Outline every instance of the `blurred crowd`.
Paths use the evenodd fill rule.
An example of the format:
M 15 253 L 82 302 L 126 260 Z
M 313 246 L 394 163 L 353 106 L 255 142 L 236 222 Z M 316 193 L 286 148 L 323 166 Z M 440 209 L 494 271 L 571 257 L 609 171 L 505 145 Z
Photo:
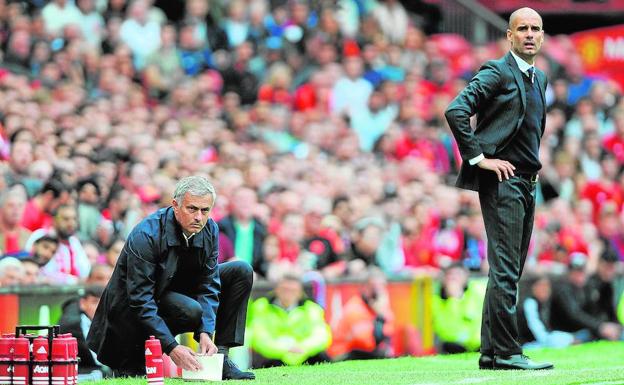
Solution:
M 443 115 L 446 106 L 485 60 L 502 56 L 510 49 L 505 39 L 476 47 L 458 35 L 438 33 L 431 8 L 415 14 L 396 0 L 169 0 L 88 0 L 16 1 L 0 0 L 0 256 L 0 286 L 43 284 L 62 285 L 84 283 L 92 273 L 109 274 L 129 232 L 142 217 L 170 203 L 176 180 L 191 174 L 206 175 L 215 185 L 218 196 L 211 216 L 220 224 L 220 260 L 236 258 L 250 262 L 259 278 L 277 282 L 287 273 L 316 282 L 348 277 L 364 279 L 372 265 L 393 279 L 438 274 L 456 262 L 475 274 L 487 272 L 485 233 L 476 194 L 452 187 L 461 160 Z M 574 253 L 585 255 L 588 274 L 597 270 L 601 254 L 611 250 L 619 272 L 624 258 L 624 102 L 621 88 L 609 79 L 584 74 L 582 60 L 568 36 L 548 36 L 537 65 L 549 75 L 547 125 L 542 142 L 538 208 L 526 271 L 563 275 Z

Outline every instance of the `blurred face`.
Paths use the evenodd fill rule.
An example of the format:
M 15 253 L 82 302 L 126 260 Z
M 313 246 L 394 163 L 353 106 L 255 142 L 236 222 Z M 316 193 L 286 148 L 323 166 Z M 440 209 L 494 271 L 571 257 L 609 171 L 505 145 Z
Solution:
M 366 255 L 370 255 L 374 254 L 377 250 L 381 241 L 382 232 L 380 228 L 376 226 L 369 226 L 363 230 L 359 241 L 357 244 L 358 249 Z
M 250 189 L 245 188 L 237 190 L 233 197 L 232 203 L 232 212 L 235 217 L 240 220 L 246 220 L 250 219 L 253 215 L 257 201 L 255 192 Z
M 32 262 L 23 262 L 24 272 L 21 283 L 23 285 L 34 285 L 38 283 L 39 266 Z
M 4 204 L 0 209 L 0 213 L 2 216 L 2 220 L 7 227 L 13 227 L 19 224 L 21 221 L 25 206 L 26 203 L 23 197 L 14 194 L 7 198 Z
M 93 319 L 96 310 L 100 299 L 96 297 L 92 296 L 88 296 L 80 299 L 80 307 L 83 312 L 90 318 L 88 319 Z
M 48 262 L 53 256 L 55 254 L 58 247 L 58 244 L 55 242 L 44 240 L 46 241 L 40 241 L 35 243 L 33 247 L 33 252 L 34 256 L 42 265 Z
M 69 202 L 71 196 L 68 191 L 62 191 L 58 198 L 54 198 L 50 199 L 48 205 L 45 205 L 44 209 L 47 213 L 51 213 L 55 211 L 58 207 Z M 47 193 L 51 195 L 52 195 L 52 192 Z
M 99 265 L 93 269 L 88 278 L 87 284 L 93 285 L 106 286 L 112 275 L 113 270 L 111 266 Z
M 304 221 L 303 216 L 296 214 L 292 214 L 287 216 L 284 220 L 282 228 L 280 231 L 282 238 L 288 241 L 293 242 L 301 242 L 305 236 Z
M 363 67 L 362 60 L 358 57 L 349 57 L 345 59 L 344 67 L 346 75 L 350 78 L 354 79 L 360 77 L 362 73 Z
M 303 295 L 303 289 L 301 283 L 295 280 L 285 279 L 280 281 L 275 289 L 276 297 L 282 306 L 286 308 L 296 305 L 301 299 Z
M 97 204 L 99 200 L 99 196 L 96 187 L 92 184 L 87 184 L 82 187 L 82 188 L 79 193 L 79 198 L 81 202 L 92 204 Z
M 177 202 L 174 198 L 172 202 L 176 219 L 187 236 L 201 231 L 209 219 L 211 210 L 214 203 L 212 196 L 210 194 L 203 196 L 194 196 L 186 192 L 181 202 Z
M 444 277 L 444 285 L 455 284 L 460 285 L 461 287 L 465 286 L 468 277 L 466 273 L 463 269 L 457 268 L 450 268 L 446 273 Z
M 533 65 L 535 56 L 538 54 L 544 39 L 544 32 L 542 28 L 542 20 L 538 13 L 531 9 L 525 8 L 513 13 L 510 21 L 510 25 L 507 31 L 507 39 L 511 44 L 511 48 L 513 52 L 528 63 Z
M 612 282 L 614 279 L 617 271 L 616 267 L 616 263 L 612 262 L 599 261 L 597 272 L 603 282 Z
M 274 236 L 269 236 L 264 239 L 263 248 L 264 253 L 266 261 L 271 261 L 275 260 L 279 257 L 280 251 L 279 245 L 278 238 Z
M 577 269 L 570 271 L 569 275 L 571 283 L 578 287 L 583 287 L 586 281 L 586 274 L 584 270 L 580 269 Z
M 23 278 L 23 273 L 20 269 L 13 267 L 9 267 L 5 269 L 4 274 L 0 278 L 0 287 L 11 286 L 19 285 Z
M 547 278 L 542 278 L 537 281 L 533 286 L 532 290 L 535 297 L 539 302 L 544 302 L 548 300 L 551 294 L 551 287 L 550 282 Z
M 73 207 L 66 206 L 59 209 L 55 217 L 55 223 L 54 227 L 59 238 L 63 239 L 67 239 L 71 236 L 75 234 L 78 226 L 78 221 L 76 209 Z
M 15 171 L 20 174 L 26 173 L 29 167 L 33 160 L 32 145 L 28 142 L 21 141 L 16 143 L 12 146 L 11 153 L 10 162 L 11 168 Z
M 112 246 L 108 249 L 106 258 L 109 265 L 114 267 L 116 264 L 118 258 L 122 250 L 124 245 L 124 241 L 120 240 L 118 240 L 114 242 Z

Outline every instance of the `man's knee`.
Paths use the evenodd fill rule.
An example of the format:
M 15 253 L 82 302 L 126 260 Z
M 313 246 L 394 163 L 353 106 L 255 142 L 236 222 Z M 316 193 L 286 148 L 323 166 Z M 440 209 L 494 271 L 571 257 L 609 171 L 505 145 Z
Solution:
M 190 325 L 195 325 L 199 326 L 201 324 L 201 320 L 203 312 L 201 305 L 196 301 L 186 301 L 184 308 L 184 316 Z
M 241 283 L 249 287 L 251 287 L 253 283 L 253 269 L 249 263 L 242 261 L 233 261 L 228 263 L 229 264 L 228 268 L 232 271 L 233 275 L 238 283 Z

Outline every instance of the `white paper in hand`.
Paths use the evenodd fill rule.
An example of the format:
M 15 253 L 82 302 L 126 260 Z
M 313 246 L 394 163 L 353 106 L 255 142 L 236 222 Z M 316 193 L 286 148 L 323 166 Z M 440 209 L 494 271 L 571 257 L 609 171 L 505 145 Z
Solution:
M 224 356 L 225 355 L 217 353 L 210 356 L 205 355 L 196 357 L 204 369 L 197 371 L 182 370 L 182 378 L 186 381 L 222 381 L 222 375 Z

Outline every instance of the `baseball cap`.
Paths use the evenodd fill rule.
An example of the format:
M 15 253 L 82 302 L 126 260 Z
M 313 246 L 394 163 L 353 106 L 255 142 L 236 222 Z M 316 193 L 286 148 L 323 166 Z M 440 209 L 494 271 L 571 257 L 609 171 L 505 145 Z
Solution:
M 619 261 L 619 257 L 615 251 L 610 249 L 606 249 L 601 253 L 600 258 L 601 261 L 611 263 L 615 263 Z
M 587 257 L 584 253 L 578 252 L 574 252 L 570 254 L 569 259 L 569 269 L 572 270 L 582 270 L 585 268 L 587 261 Z

